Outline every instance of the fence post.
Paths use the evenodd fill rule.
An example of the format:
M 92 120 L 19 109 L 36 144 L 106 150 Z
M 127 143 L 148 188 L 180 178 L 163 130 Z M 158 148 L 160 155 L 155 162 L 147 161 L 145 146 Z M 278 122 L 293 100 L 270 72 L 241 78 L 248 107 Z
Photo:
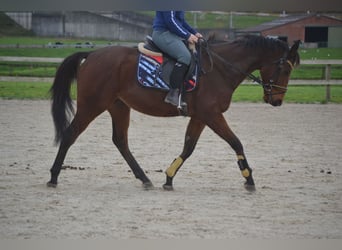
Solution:
M 327 64 L 325 68 L 325 73 L 326 89 L 326 102 L 329 102 L 331 98 L 330 87 L 329 80 L 330 82 L 331 74 L 331 64 Z

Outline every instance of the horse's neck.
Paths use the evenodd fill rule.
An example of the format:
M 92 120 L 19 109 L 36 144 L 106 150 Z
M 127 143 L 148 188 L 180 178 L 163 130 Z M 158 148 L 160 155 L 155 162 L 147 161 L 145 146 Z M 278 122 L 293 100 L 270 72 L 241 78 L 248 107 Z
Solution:
M 216 48 L 215 52 L 227 62 L 225 63 L 220 62 L 225 69 L 223 72 L 228 75 L 230 79 L 234 79 L 234 82 L 230 83 L 234 85 L 233 87 L 235 88 L 245 79 L 247 75 L 260 68 L 263 62 L 260 58 L 261 53 L 257 53 L 257 52 L 250 49 L 246 49 L 236 45 L 233 44 L 229 45 Z
M 233 47 L 228 51 L 236 64 L 240 65 L 241 69 L 248 73 L 250 73 L 255 70 L 260 69 L 261 65 L 265 64 L 264 56 L 267 51 L 264 51 L 259 49 L 245 48 L 240 46 L 237 46 Z
M 217 49 L 216 53 L 223 57 L 228 63 L 232 64 L 235 69 L 229 73 L 234 74 L 238 77 L 240 74 L 241 81 L 249 74 L 256 70 L 259 70 L 262 66 L 270 63 L 280 56 L 274 51 L 264 49 L 252 48 L 247 48 L 234 44 L 230 44 L 232 45 L 225 46 Z

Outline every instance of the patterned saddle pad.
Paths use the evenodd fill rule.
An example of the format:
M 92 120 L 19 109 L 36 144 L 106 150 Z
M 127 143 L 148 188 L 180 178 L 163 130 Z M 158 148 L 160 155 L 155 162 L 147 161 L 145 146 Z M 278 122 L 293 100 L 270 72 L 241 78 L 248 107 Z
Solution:
M 166 57 L 146 55 L 140 52 L 138 63 L 138 68 L 137 73 L 138 83 L 145 87 L 153 88 L 168 91 L 170 88 L 170 75 L 174 66 L 175 62 L 174 60 Z M 196 65 L 193 70 L 192 74 L 188 76 L 184 83 L 184 89 L 188 92 L 194 90 L 197 84 L 198 79 L 198 66 Z

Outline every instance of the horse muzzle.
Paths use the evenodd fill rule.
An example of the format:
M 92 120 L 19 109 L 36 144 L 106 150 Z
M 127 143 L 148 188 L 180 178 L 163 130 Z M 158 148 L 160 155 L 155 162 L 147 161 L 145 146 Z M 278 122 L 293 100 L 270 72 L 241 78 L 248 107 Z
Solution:
M 282 100 L 275 100 L 270 103 L 272 106 L 281 106 L 282 104 Z
M 263 99 L 264 99 L 265 103 L 267 103 L 275 107 L 277 106 L 281 106 L 283 102 L 283 100 L 279 98 L 276 98 L 275 100 L 274 96 L 270 95 L 265 95 Z

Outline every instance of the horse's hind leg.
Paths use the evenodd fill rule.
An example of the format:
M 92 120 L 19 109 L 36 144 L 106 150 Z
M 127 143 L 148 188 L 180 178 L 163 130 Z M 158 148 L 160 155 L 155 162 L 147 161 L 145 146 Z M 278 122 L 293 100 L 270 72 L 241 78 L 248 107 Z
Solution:
M 154 187 L 152 183 L 141 168 L 135 159 L 130 150 L 128 144 L 128 130 L 130 119 L 130 108 L 120 100 L 117 100 L 110 109 L 108 109 L 109 113 L 111 114 L 113 131 L 112 138 L 113 142 L 120 152 L 130 167 L 134 174 L 137 179 L 141 180 L 145 188 L 149 188 Z
M 58 152 L 52 167 L 50 170 L 51 175 L 51 179 L 47 184 L 47 186 L 52 187 L 56 187 L 61 168 L 67 153 L 72 144 L 75 142 L 78 137 L 86 128 L 89 124 L 95 117 L 101 113 L 100 111 L 95 111 L 91 109 L 83 108 L 78 108 L 74 118 L 70 125 L 65 131 L 62 139 L 60 144 Z M 84 112 L 80 111 L 83 110 Z
M 166 171 L 166 183 L 162 187 L 166 190 L 173 190 L 173 179 L 176 174 L 187 158 L 189 158 L 192 153 L 193 152 L 199 138 L 199 137 L 203 130 L 205 126 L 205 124 L 198 120 L 194 118 L 191 118 L 186 131 L 184 145 L 183 150 L 180 156 L 174 160 Z

